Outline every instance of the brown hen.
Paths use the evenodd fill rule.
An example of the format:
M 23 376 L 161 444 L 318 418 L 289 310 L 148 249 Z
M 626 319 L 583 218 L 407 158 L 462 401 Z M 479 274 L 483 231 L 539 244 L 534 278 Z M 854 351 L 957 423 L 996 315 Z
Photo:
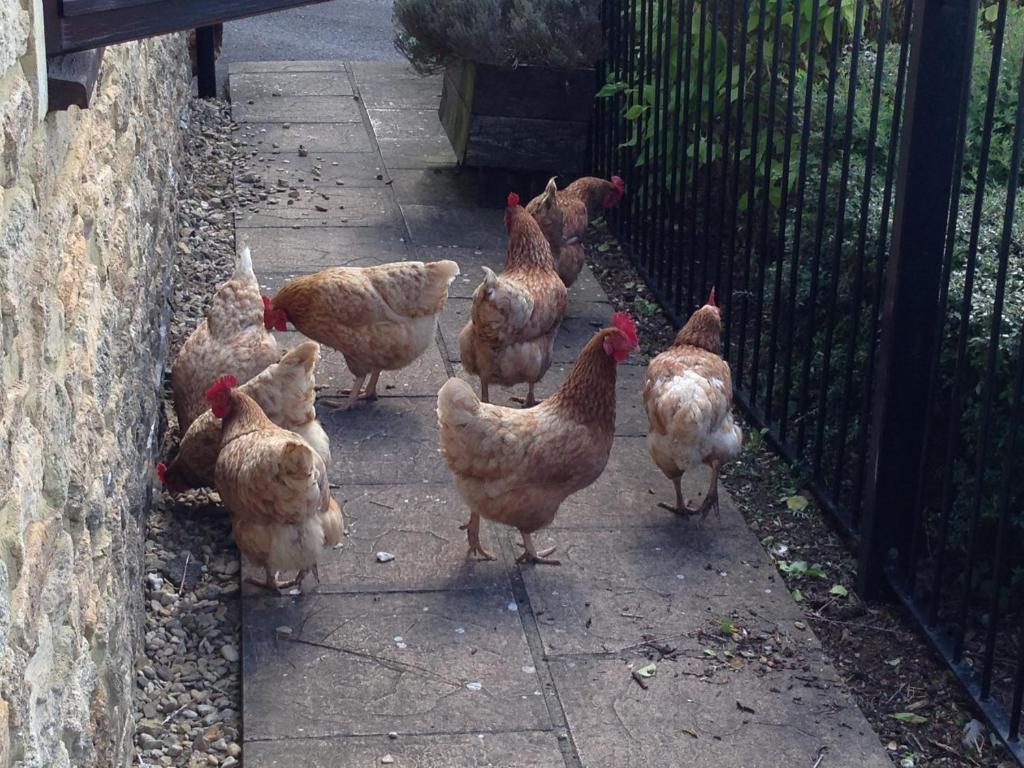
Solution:
M 552 550 L 537 553 L 531 537 L 534 532 L 550 524 L 563 500 L 592 483 L 602 474 L 608 459 L 614 434 L 617 366 L 638 346 L 635 325 L 630 317 L 620 312 L 613 317 L 613 327 L 599 330 L 584 348 L 565 382 L 545 401 L 533 409 L 521 410 L 482 403 L 464 381 L 452 378 L 439 390 L 437 407 L 441 448 L 460 493 L 471 511 L 466 526 L 470 551 L 486 559 L 494 559 L 479 543 L 480 517 L 515 527 L 521 532 L 525 551 L 519 561 L 558 564 L 546 558 Z
M 511 193 L 505 218 L 510 238 L 505 266 L 500 276 L 484 266 L 485 279 L 474 293 L 471 319 L 460 333 L 459 342 L 462 362 L 466 371 L 480 378 L 482 401 L 489 402 L 489 385 L 493 383 L 509 386 L 521 383 L 528 383 L 527 406 L 535 404 L 534 388 L 550 367 L 555 338 L 566 308 L 567 292 L 554 267 L 549 246 L 538 224 L 519 204 L 518 194 Z
M 366 268 L 336 267 L 288 281 L 266 305 L 265 327 L 284 331 L 288 321 L 304 335 L 341 352 L 355 380 L 345 407 L 349 407 L 359 396 L 368 378 L 364 399 L 374 399 L 380 373 L 384 370 L 399 370 L 414 362 L 434 340 L 438 316 L 447 299 L 449 286 L 460 271 L 454 260 L 434 262 L 399 262 Z
M 272 423 L 252 398 L 236 389 L 233 377 L 225 377 L 214 385 L 208 394 L 213 415 L 222 420 L 222 442 L 215 469 L 216 488 L 231 517 L 233 533 L 239 549 L 252 563 L 264 569 L 267 578 L 255 584 L 274 590 L 300 585 L 304 577 L 310 570 L 318 580 L 317 561 L 322 548 L 340 543 L 343 535 L 343 521 L 341 509 L 331 496 L 326 465 L 322 457 L 301 437 Z M 277 579 L 281 570 L 297 571 L 296 578 L 283 582 Z
M 557 190 L 555 177 L 549 181 L 544 193 L 534 198 L 527 206 L 527 211 L 536 218 L 550 244 L 557 271 L 567 287 L 573 284 L 581 271 L 584 261 L 584 250 L 581 241 L 590 222 L 602 211 L 617 206 L 625 192 L 625 184 L 620 177 L 614 176 L 609 180 L 593 177 L 584 177 L 576 180 L 562 190 Z
M 286 353 L 278 363 L 273 364 L 238 389 L 253 398 L 272 422 L 303 437 L 326 462 L 330 463 L 330 448 L 328 436 L 316 418 L 315 407 L 315 367 L 320 358 L 320 345 L 307 340 Z M 208 409 L 194 421 L 182 438 L 174 459 L 168 465 L 158 464 L 157 472 L 165 487 L 174 494 L 190 488 L 211 487 L 214 481 L 214 469 L 219 451 L 221 438 L 221 422 Z
M 203 396 L 213 382 L 225 375 L 233 375 L 246 382 L 280 359 L 281 352 L 274 337 L 264 327 L 263 318 L 264 308 L 259 286 L 253 270 L 250 251 L 247 246 L 242 252 L 231 278 L 218 287 L 206 317 L 188 338 L 177 355 L 171 374 L 173 393 L 180 434 L 184 434 L 196 418 L 208 408 Z

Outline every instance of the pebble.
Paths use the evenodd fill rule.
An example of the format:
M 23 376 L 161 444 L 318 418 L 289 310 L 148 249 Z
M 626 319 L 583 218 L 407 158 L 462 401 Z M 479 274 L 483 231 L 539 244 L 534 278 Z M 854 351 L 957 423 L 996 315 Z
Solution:
M 380 551 L 376 553 L 376 560 L 381 563 L 386 563 L 394 560 L 396 555 L 385 551 Z
M 157 493 L 148 516 L 144 574 L 141 584 L 145 591 L 144 655 L 139 655 L 135 672 L 136 744 L 144 765 L 172 768 L 197 768 L 205 766 L 240 767 L 240 685 L 238 665 L 239 631 L 239 555 L 231 542 L 230 524 L 214 492 L 199 489 L 172 499 Z M 206 314 L 214 286 L 231 274 L 235 259 L 232 214 L 249 209 L 266 191 L 260 174 L 245 166 L 248 150 L 243 143 L 234 143 L 228 105 L 220 101 L 192 101 L 189 127 L 182 134 L 187 149 L 180 186 L 173 308 L 169 331 L 172 355 Z M 163 449 L 165 456 L 173 450 L 176 434 L 171 423 Z
M 395 763 L 395 758 L 391 755 L 386 753 L 381 759 L 381 764 L 385 764 L 387 765 Z

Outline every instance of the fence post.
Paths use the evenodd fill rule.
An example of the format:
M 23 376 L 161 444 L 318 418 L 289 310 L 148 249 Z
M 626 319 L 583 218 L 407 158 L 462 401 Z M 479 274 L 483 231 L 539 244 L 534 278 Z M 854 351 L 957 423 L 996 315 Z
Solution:
M 198 89 L 199 98 L 210 99 L 216 97 L 215 34 L 213 26 L 205 26 L 196 29 L 196 50 Z
M 906 557 L 913 534 L 913 523 L 918 496 L 924 427 L 930 410 L 926 398 L 930 362 L 935 350 L 943 251 L 954 172 L 959 112 L 966 103 L 978 0 L 916 0 L 913 8 L 911 49 L 891 245 L 886 271 L 881 334 L 875 380 L 871 441 L 862 520 L 858 588 L 863 596 L 877 596 L 884 587 L 884 571 L 894 555 Z

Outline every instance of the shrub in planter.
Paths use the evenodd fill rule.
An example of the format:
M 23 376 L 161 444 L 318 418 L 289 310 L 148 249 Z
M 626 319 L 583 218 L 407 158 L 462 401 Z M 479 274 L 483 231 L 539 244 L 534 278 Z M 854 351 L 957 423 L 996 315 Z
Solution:
M 595 87 L 592 66 L 604 50 L 598 0 L 394 0 L 396 45 L 421 74 L 444 70 L 445 78 L 440 116 L 460 163 L 476 166 L 571 172 L 581 171 Z

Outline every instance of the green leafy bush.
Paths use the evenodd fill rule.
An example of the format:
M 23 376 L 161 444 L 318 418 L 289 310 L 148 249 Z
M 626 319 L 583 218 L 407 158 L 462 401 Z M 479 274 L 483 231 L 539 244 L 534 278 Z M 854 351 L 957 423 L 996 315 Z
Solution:
M 419 72 L 437 71 L 451 61 L 462 59 L 509 68 L 521 65 L 532 65 L 556 68 L 580 68 L 592 66 L 603 53 L 603 35 L 600 23 L 600 0 L 394 0 L 395 43 Z

